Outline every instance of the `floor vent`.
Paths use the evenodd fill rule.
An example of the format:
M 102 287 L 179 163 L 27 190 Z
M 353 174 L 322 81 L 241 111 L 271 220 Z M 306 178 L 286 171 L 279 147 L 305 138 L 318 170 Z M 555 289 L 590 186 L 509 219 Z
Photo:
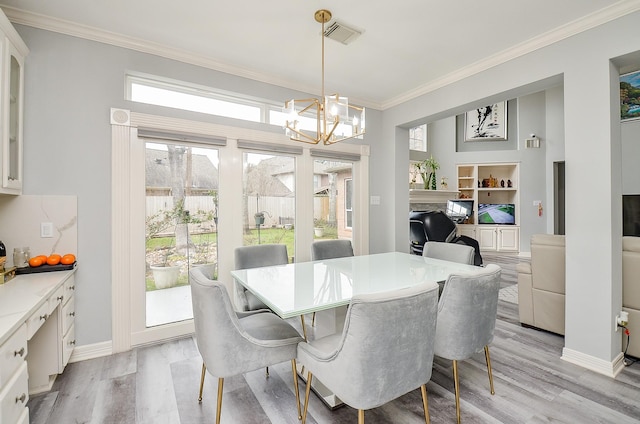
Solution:
M 350 43 L 356 39 L 360 36 L 361 32 L 347 26 L 335 20 L 326 27 L 324 32 L 324 36 L 328 38 L 339 42 L 346 45 Z

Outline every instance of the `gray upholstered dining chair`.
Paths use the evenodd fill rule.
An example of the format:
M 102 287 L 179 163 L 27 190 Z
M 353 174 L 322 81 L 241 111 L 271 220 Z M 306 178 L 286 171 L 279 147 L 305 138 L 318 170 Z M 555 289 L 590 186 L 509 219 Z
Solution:
M 236 248 L 234 253 L 235 257 L 235 270 L 256 268 L 266 266 L 283 265 L 288 263 L 288 256 L 287 249 L 285 244 L 261 244 L 263 245 L 244 246 Z M 265 309 L 268 307 L 252 293 L 238 283 L 234 283 L 237 303 L 238 308 L 242 311 L 249 311 L 254 310 Z
M 429 420 L 426 385 L 430 379 L 432 371 L 435 333 L 437 314 L 437 286 L 431 282 L 407 288 L 379 293 L 354 296 L 349 304 L 343 332 L 308 342 L 300 343 L 298 347 L 298 361 L 308 369 L 302 424 L 306 422 L 312 378 L 316 377 L 329 389 L 346 404 L 358 410 L 358 423 L 364 423 L 364 411 L 380 406 L 417 388 L 421 389 L 426 424 Z
M 321 260 L 345 257 L 354 256 L 351 240 L 320 240 L 312 243 L 311 250 L 311 260 Z
M 490 385 L 491 394 L 495 394 L 493 382 L 489 349 L 489 345 L 493 339 L 496 320 L 501 268 L 495 264 L 490 264 L 478 274 L 472 275 L 449 275 L 439 300 L 437 325 L 435 341 L 435 355 L 453 361 L 453 373 L 455 393 L 457 422 L 460 423 L 460 393 L 458 369 L 458 361 L 467 359 L 484 350 Z
M 462 244 L 441 242 L 429 241 L 424 244 L 422 256 L 426 257 L 473 265 L 474 261 L 475 249 L 471 246 Z
M 347 257 L 354 256 L 351 240 L 320 240 L 312 243 L 311 248 L 311 261 Z M 315 326 L 315 321 L 316 313 L 314 312 L 312 316 L 312 326 Z
M 220 422 L 224 378 L 244 373 L 290 360 L 292 368 L 299 420 L 301 415 L 296 365 L 296 354 L 297 344 L 303 340 L 297 331 L 288 323 L 269 311 L 235 312 L 224 284 L 211 280 L 205 267 L 198 267 L 189 270 L 189 278 L 192 296 L 195 330 L 198 349 L 203 359 L 200 389 L 198 401 L 202 400 L 204 378 L 207 371 L 218 378 L 218 388 L 216 412 L 216 424 Z

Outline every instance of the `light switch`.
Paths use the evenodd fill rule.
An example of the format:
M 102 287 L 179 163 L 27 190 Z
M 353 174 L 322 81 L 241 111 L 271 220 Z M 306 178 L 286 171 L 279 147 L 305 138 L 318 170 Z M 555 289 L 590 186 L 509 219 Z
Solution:
M 371 196 L 370 199 L 370 204 L 373 205 L 380 205 L 380 200 L 381 202 L 380 196 Z
M 41 238 L 52 238 L 53 236 L 53 224 L 50 222 L 42 222 L 41 225 Z

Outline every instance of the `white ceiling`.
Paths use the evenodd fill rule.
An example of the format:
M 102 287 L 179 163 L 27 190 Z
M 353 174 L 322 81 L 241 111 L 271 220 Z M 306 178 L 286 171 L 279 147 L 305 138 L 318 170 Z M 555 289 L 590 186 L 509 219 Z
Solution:
M 66 32 L 65 28 L 75 27 L 79 31 L 114 33 L 128 41 L 128 45 L 141 45 L 140 41 L 151 42 L 155 51 L 167 48 L 167 55 L 178 52 L 183 60 L 202 63 L 213 68 L 303 91 L 320 94 L 320 24 L 313 19 L 314 11 L 322 8 L 329 9 L 335 19 L 363 31 L 362 35 L 348 46 L 326 39 L 326 93 L 339 92 L 364 105 L 383 109 L 478 71 L 625 14 L 640 9 L 639 0 L 455 0 L 398 0 L 391 2 L 376 0 L 247 0 L 243 1 L 197 0 L 169 1 L 155 0 L 0 0 L 0 4 L 12 21 Z M 52 22 L 38 15 L 55 18 Z

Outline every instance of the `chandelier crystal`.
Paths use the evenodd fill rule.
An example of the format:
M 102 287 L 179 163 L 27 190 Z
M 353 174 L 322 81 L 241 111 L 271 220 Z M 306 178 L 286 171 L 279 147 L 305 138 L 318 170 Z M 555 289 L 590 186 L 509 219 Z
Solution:
M 285 127 L 287 136 L 292 140 L 312 144 L 322 143 L 328 145 L 351 138 L 360 137 L 365 133 L 365 108 L 349 105 L 348 98 L 335 94 L 325 96 L 324 79 L 324 53 L 325 23 L 331 19 L 332 15 L 330 11 L 322 9 L 315 12 L 314 16 L 316 21 L 322 24 L 322 45 L 321 54 L 322 62 L 321 71 L 322 77 L 320 98 L 314 98 L 286 101 L 283 111 L 287 116 Z M 315 121 L 311 126 L 309 121 Z

